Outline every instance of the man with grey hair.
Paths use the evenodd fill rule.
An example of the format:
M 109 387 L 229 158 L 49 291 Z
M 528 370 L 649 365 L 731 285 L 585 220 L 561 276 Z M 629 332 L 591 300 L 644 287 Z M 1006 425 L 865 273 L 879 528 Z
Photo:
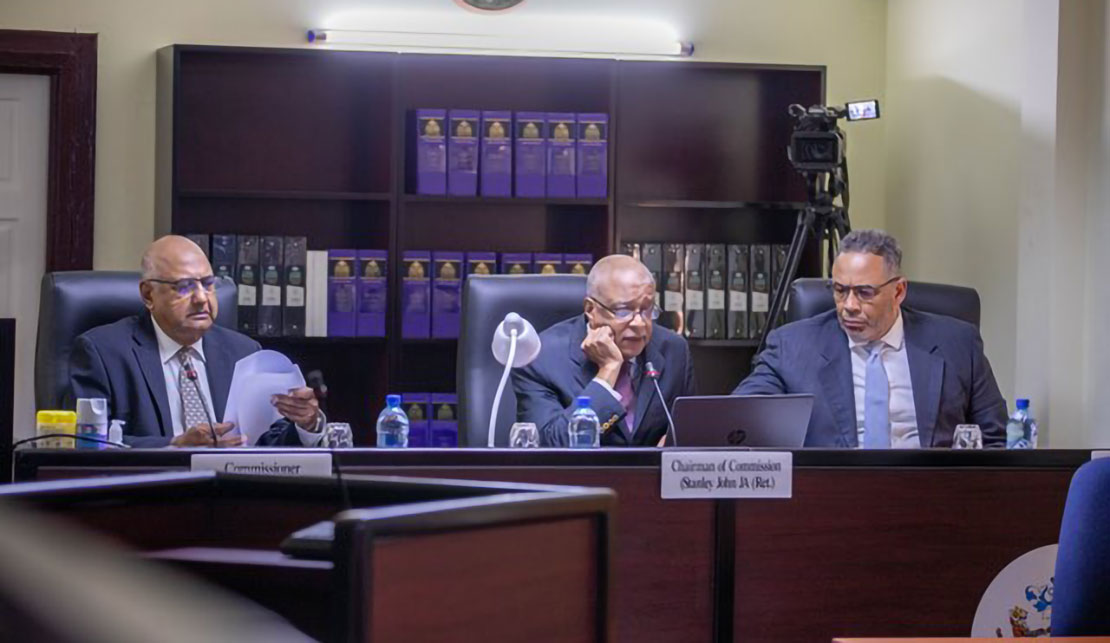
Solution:
M 744 395 L 809 393 L 816 397 L 805 441 L 806 447 L 918 448 L 951 447 L 956 424 L 979 424 L 985 447 L 1005 446 L 1006 407 L 984 352 L 982 340 L 975 326 L 948 316 L 931 314 L 903 307 L 908 285 L 901 271 L 902 251 L 893 236 L 878 230 L 857 230 L 842 238 L 832 271 L 831 287 L 836 309 L 774 330 L 750 375 L 742 381 L 733 394 Z
M 653 328 L 660 311 L 655 299 L 655 285 L 651 273 L 637 259 L 623 255 L 610 255 L 599 260 L 588 274 L 584 314 L 555 324 L 540 334 L 542 349 L 534 363 L 512 372 L 519 421 L 535 423 L 539 428 L 542 446 L 567 446 L 568 424 L 578 396 L 590 396 L 591 406 L 601 420 L 602 446 L 656 446 L 664 437 L 668 428 L 663 403 L 669 407 L 677 396 L 694 394 L 693 365 L 685 339 L 666 328 Z M 658 399 L 646 367 L 649 362 L 655 369 L 664 399 Z
M 219 311 L 212 268 L 200 247 L 185 237 L 170 235 L 154 241 L 143 254 L 138 294 L 147 310 L 141 314 L 95 328 L 76 338 L 70 360 L 70 385 L 73 398 L 106 398 L 111 418 L 125 421 L 124 440 L 133 447 L 231 447 L 243 445 L 243 438 L 233 425 L 216 421 L 223 414 L 236 361 L 261 349 L 255 340 L 214 323 Z M 324 419 L 311 388 L 303 387 L 273 397 L 271 403 L 281 417 L 258 440 L 256 445 L 315 446 L 321 441 Z

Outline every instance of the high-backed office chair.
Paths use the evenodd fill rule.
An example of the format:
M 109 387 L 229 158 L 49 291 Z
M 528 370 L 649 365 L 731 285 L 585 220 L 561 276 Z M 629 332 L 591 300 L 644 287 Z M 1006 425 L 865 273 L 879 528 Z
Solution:
M 980 323 L 980 299 L 976 290 L 968 287 L 910 281 L 904 306 L 920 311 L 950 316 L 971 323 L 978 328 Z M 818 315 L 835 307 L 832 293 L 825 279 L 804 278 L 795 280 L 791 285 L 790 290 L 789 304 L 784 316 L 787 322 L 797 321 Z
M 1086 463 L 1077 470 L 1071 482 L 1062 519 L 1056 565 L 1051 629 L 1053 636 L 1110 636 L 1110 459 L 1097 459 Z
M 465 436 L 465 445 L 473 447 L 486 446 L 491 408 L 498 383 L 504 368 L 493 356 L 491 346 L 494 331 L 508 312 L 516 312 L 526 319 L 540 332 L 558 322 L 582 313 L 586 289 L 586 277 L 577 275 L 469 276 L 465 283 L 462 303 L 460 337 L 458 345 L 457 388 L 459 403 L 460 436 Z M 503 393 L 495 431 L 495 446 L 507 446 L 509 429 L 516 417 L 516 398 L 510 382 Z
M 140 273 L 121 271 L 71 271 L 46 273 L 41 282 L 35 365 L 35 408 L 44 409 L 62 408 L 69 389 L 69 359 L 75 339 L 87 330 L 144 312 L 145 308 L 139 294 Z M 237 300 L 235 283 L 226 276 L 218 280 L 216 289 L 219 309 L 216 323 L 234 329 L 237 325 Z

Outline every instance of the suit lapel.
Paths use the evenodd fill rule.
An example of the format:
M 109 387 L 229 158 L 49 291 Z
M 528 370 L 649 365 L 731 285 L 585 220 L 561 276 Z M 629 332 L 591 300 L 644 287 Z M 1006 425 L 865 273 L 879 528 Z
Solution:
M 932 446 L 940 400 L 944 374 L 944 358 L 936 353 L 937 345 L 924 333 L 917 315 L 911 311 L 903 310 L 907 357 L 913 391 L 914 404 L 920 443 L 924 449 Z
M 836 428 L 845 445 L 851 447 L 858 446 L 857 426 L 851 357 L 846 336 L 840 328 L 836 317 L 831 317 L 829 322 L 825 324 L 821 349 L 824 362 L 819 368 L 819 376 L 825 400 L 829 402 L 836 424 Z
M 156 337 L 153 327 L 153 320 L 146 314 L 140 316 L 138 325 L 133 333 L 135 344 L 132 349 L 148 388 L 150 395 L 154 402 L 159 418 L 160 429 L 163 436 L 169 435 L 172 431 L 172 417 L 170 413 L 168 397 L 163 370 Z
M 228 354 L 223 348 L 222 344 L 214 332 L 208 332 L 202 339 L 206 364 L 206 374 L 213 407 L 214 421 L 221 422 L 223 417 L 230 386 L 230 378 L 233 372 L 234 364 L 229 363 Z

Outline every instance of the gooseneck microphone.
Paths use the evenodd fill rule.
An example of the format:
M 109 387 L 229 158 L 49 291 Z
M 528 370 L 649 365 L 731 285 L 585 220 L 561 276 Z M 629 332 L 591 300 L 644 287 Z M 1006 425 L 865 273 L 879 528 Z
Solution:
M 185 368 L 185 376 L 191 381 L 200 401 L 203 410 L 208 421 L 212 438 L 213 447 L 218 447 L 218 442 L 213 418 L 206 403 L 198 382 L 198 375 L 190 360 Z
M 658 382 L 659 373 L 650 361 L 645 364 L 645 374 L 652 380 L 654 387 L 654 391 L 658 395 L 668 423 L 668 431 L 670 446 L 676 446 L 676 440 L 673 420 L 670 413 Z M 645 413 L 647 408 L 645 404 Z M 648 404 L 651 404 L 649 399 Z

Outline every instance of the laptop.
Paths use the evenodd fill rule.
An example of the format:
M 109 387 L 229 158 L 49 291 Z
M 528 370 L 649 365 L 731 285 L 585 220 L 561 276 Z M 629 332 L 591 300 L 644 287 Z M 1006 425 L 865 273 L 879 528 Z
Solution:
M 799 448 L 803 445 L 814 401 L 813 394 L 793 394 L 788 395 L 738 396 L 700 396 L 680 397 L 675 400 L 672 411 L 677 445 L 667 446 L 690 447 L 754 447 Z

